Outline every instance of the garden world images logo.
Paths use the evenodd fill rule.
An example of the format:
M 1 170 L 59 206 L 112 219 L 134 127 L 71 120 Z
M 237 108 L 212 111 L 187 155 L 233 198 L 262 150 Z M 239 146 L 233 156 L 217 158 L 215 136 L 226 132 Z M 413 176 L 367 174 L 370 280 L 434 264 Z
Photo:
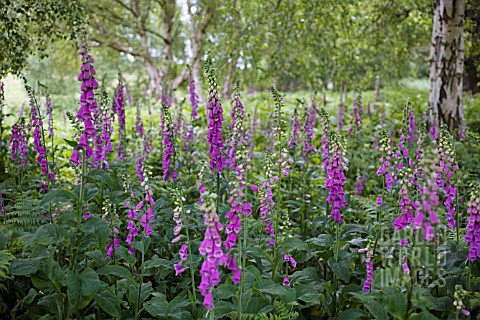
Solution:
M 375 282 L 379 287 L 400 286 L 407 286 L 413 283 L 424 286 L 433 286 L 444 287 L 446 284 L 446 280 L 443 276 L 443 272 L 447 262 L 446 240 L 447 236 L 445 229 L 438 229 L 433 241 L 425 241 L 421 236 L 421 231 L 414 233 L 411 228 L 404 229 L 397 233 L 393 234 L 388 226 L 381 229 L 379 238 L 376 249 L 376 255 L 382 257 L 379 268 L 376 269 L 375 276 Z

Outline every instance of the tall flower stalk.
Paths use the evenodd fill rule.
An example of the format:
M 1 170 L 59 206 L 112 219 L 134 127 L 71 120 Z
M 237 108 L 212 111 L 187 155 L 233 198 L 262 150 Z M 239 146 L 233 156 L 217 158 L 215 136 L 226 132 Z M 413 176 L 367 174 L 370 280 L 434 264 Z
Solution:
M 192 256 L 191 242 L 189 233 L 188 218 L 188 214 L 190 214 L 190 210 L 184 210 L 184 201 L 186 200 L 179 188 L 176 188 L 171 191 L 171 194 L 174 199 L 174 204 L 175 204 L 173 220 L 175 221 L 176 225 L 174 228 L 174 235 L 175 237 L 172 241 L 172 243 L 177 243 L 181 241 L 184 237 L 181 233 L 184 220 L 185 222 L 185 238 L 186 242 L 183 242 L 178 252 L 180 259 L 179 263 L 174 264 L 175 274 L 177 276 L 184 272 L 183 262 L 189 259 L 189 264 L 191 280 L 192 293 L 194 300 L 194 305 L 196 305 L 197 297 L 196 299 L 195 278 L 195 271 Z
M 447 215 L 447 225 L 452 229 L 456 227 L 454 201 L 457 195 L 457 189 L 452 180 L 454 174 L 459 168 L 455 160 L 455 155 L 453 137 L 449 132 L 447 127 L 444 123 L 441 128 L 439 145 L 437 149 L 439 158 L 439 166 L 441 170 L 437 174 L 437 183 L 439 187 L 443 189 L 444 194 L 446 198 L 444 204 L 447 210 L 446 217 Z
M 80 131 L 80 137 L 78 147 L 84 151 L 86 157 L 81 157 L 88 159 L 93 156 L 93 150 L 89 144 L 89 139 L 94 138 L 97 133 L 92 121 L 92 113 L 96 114 L 98 110 L 98 106 L 95 97 L 94 90 L 98 89 L 98 84 L 95 78 L 96 71 L 93 65 L 94 60 L 88 51 L 89 46 L 85 39 L 79 43 L 79 48 L 78 52 L 82 63 L 78 77 L 78 80 L 82 82 L 81 86 L 80 107 L 77 113 L 76 118 L 83 123 L 83 128 L 81 133 Z M 72 155 L 71 162 L 78 164 L 78 151 L 76 148 Z
M 469 216 L 467 224 L 467 232 L 465 236 L 465 241 L 470 244 L 468 258 L 470 261 L 474 261 L 480 258 L 480 184 L 477 182 L 471 186 L 470 198 L 468 199 L 467 206 L 467 212 Z
M 175 159 L 175 150 L 174 143 L 175 139 L 172 119 L 169 107 L 163 103 L 162 105 L 162 109 L 164 124 L 162 132 L 163 138 L 163 151 L 162 162 L 163 176 L 163 180 L 167 182 L 171 179 L 175 181 L 177 177 Z
M 239 82 L 237 82 L 234 89 L 234 106 L 232 109 L 231 118 L 232 116 L 232 132 L 229 145 L 230 147 L 229 152 L 228 150 L 229 164 L 230 168 L 235 169 L 235 161 L 236 149 L 243 144 L 244 137 L 243 126 L 245 116 L 244 107 L 240 99 L 240 87 Z
M 437 174 L 442 169 L 438 166 L 437 159 L 437 150 L 427 146 L 427 148 L 423 148 L 423 152 L 420 160 L 419 167 L 421 171 L 417 184 L 421 195 L 421 204 L 416 214 L 414 222 L 414 226 L 416 230 L 423 229 L 423 238 L 428 241 L 433 240 L 435 234 L 434 227 L 439 221 L 436 211 L 439 203 L 439 198 L 438 194 L 439 188 L 437 182 Z
M 43 118 L 41 114 L 37 99 L 32 89 L 28 86 L 25 87 L 28 93 L 30 98 L 31 114 L 31 126 L 33 130 L 32 136 L 34 139 L 33 145 L 34 144 L 37 153 L 37 157 L 36 161 L 40 166 L 42 175 L 45 176 L 47 181 L 51 184 L 51 182 L 55 177 L 53 172 L 49 171 L 48 161 L 47 157 L 46 146 L 45 134 L 43 124 Z M 42 180 L 41 190 L 47 190 L 48 188 L 46 182 Z
M 289 144 L 289 148 L 290 150 L 294 150 L 297 144 L 300 137 L 300 125 L 298 113 L 298 104 L 296 104 L 295 108 L 291 115 L 290 121 L 292 130 L 290 136 Z
M 315 126 L 317 110 L 317 107 L 315 102 L 312 97 L 312 102 L 310 107 L 306 103 L 302 101 L 304 108 L 304 123 L 303 127 L 304 131 L 303 148 L 303 155 L 304 159 L 307 159 L 308 155 L 317 151 L 313 143 L 314 130 Z M 324 97 L 324 101 L 326 101 L 325 96 Z
M 337 133 L 330 132 L 329 139 L 329 146 L 330 152 L 329 157 L 325 160 L 324 165 L 326 168 L 326 178 L 325 185 L 328 192 L 327 202 L 332 205 L 330 214 L 338 225 L 342 223 L 341 209 L 347 205 L 343 188 L 346 181 L 344 171 L 348 171 L 348 161 L 345 156 L 345 151 L 341 136 L 336 134 Z
M 218 265 L 222 265 L 226 262 L 226 258 L 222 248 L 222 241 L 220 233 L 223 229 L 223 226 L 217 213 L 217 194 L 205 192 L 202 196 L 203 201 L 201 207 L 201 212 L 203 212 L 203 218 L 204 224 L 207 228 L 205 232 L 204 239 L 199 248 L 200 255 L 207 257 L 202 264 L 200 272 L 201 274 L 201 282 L 198 288 L 199 288 L 201 294 L 204 298 L 203 304 L 208 310 L 212 310 L 214 306 L 213 299 L 213 288 L 220 283 L 220 274 L 218 269 Z
M 290 168 L 288 164 L 290 162 L 288 158 L 288 151 L 284 146 L 284 142 L 286 139 L 286 134 L 283 128 L 283 110 L 284 106 L 283 97 L 273 86 L 271 90 L 275 106 L 273 120 L 273 146 L 275 151 L 274 158 L 274 165 L 277 166 L 277 173 L 270 181 L 276 183 L 276 203 L 274 221 L 273 237 L 269 245 L 274 247 L 273 248 L 272 280 L 276 279 L 275 278 L 278 261 L 278 254 L 277 254 L 279 246 L 278 239 L 278 232 L 280 223 L 280 219 L 282 215 L 282 198 L 281 181 L 280 177 L 288 175 Z
M 207 76 L 208 92 L 207 103 L 208 131 L 207 138 L 209 143 L 210 165 L 210 169 L 214 171 L 219 175 L 221 175 L 226 164 L 226 159 L 222 153 L 222 149 L 224 146 L 222 135 L 222 127 L 224 119 L 223 114 L 223 108 L 219 99 L 218 85 L 217 85 L 214 68 L 213 68 L 210 56 L 205 63 L 205 72 Z
M 118 121 L 119 125 L 118 134 L 119 146 L 118 144 L 117 154 L 120 160 L 124 159 L 126 155 L 125 153 L 126 143 L 126 124 L 125 113 L 124 88 L 123 79 L 120 73 L 117 81 L 119 82 L 116 91 L 114 102 L 115 108 L 115 112 L 118 117 Z

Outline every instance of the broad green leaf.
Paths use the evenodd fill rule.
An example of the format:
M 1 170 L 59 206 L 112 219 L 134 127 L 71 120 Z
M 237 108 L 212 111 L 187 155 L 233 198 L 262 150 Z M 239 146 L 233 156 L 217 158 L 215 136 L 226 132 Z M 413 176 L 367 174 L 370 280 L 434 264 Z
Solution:
M 334 258 L 332 257 L 328 259 L 328 264 L 334 274 L 340 279 L 345 282 L 349 282 L 349 269 L 344 265 L 340 262 L 336 262 Z
M 20 259 L 15 259 L 11 262 L 9 270 L 9 273 L 13 275 L 20 276 L 29 276 L 41 270 L 44 257 L 43 257 L 38 258 Z
M 358 319 L 364 317 L 365 317 L 365 313 L 362 310 L 358 309 L 348 309 L 341 312 L 336 319 L 337 320 L 345 320 Z
M 103 170 L 100 170 L 97 169 L 90 171 L 87 176 L 89 178 L 93 180 L 101 182 L 107 186 L 111 186 L 112 182 L 112 181 L 111 177 L 109 173 Z
M 287 292 L 285 288 L 280 284 L 272 281 L 273 280 L 267 279 L 263 279 L 259 281 L 254 285 L 254 290 L 264 293 L 273 294 L 271 295 L 285 296 Z
M 156 317 L 165 317 L 166 315 L 165 311 L 166 312 L 168 308 L 168 301 L 167 301 L 165 296 L 162 294 L 163 295 L 154 297 L 144 304 L 144 306 L 145 310 L 153 316 Z
M 333 245 L 334 241 L 331 235 L 327 234 L 322 234 L 318 236 L 319 237 L 309 239 L 305 242 L 310 243 L 311 243 L 317 246 L 326 247 L 330 247 Z
M 104 275 L 109 276 L 109 275 L 118 277 L 122 279 L 127 279 L 131 281 L 132 283 L 136 283 L 133 276 L 129 270 L 128 270 L 124 267 L 116 265 L 110 265 L 108 266 L 107 266 L 97 270 L 97 274 L 100 275 Z
M 294 286 L 295 291 L 296 289 L 296 294 L 297 300 L 300 300 L 310 305 L 319 305 L 320 303 L 320 298 L 321 294 L 312 286 L 307 284 L 299 284 Z
M 100 306 L 100 308 L 104 311 L 109 315 L 113 317 L 119 318 L 121 317 L 120 300 L 115 294 L 114 290 L 105 283 L 101 281 L 98 290 L 94 297 L 96 304 Z
M 375 319 L 381 320 L 388 319 L 388 315 L 386 311 L 382 305 L 378 302 L 373 299 L 370 295 L 367 295 L 363 293 L 352 293 L 352 295 L 360 299 L 371 314 Z
M 78 198 L 76 194 L 70 191 L 58 189 L 57 190 L 53 190 L 47 193 L 43 198 L 40 204 L 44 208 L 48 206 L 48 204 L 52 203 L 53 202 L 73 202 L 78 200 Z
M 55 224 L 48 224 L 38 227 L 35 237 L 36 242 L 40 244 L 45 245 L 58 244 L 64 241 L 67 235 L 67 231 L 63 226 Z
M 288 238 L 282 243 L 282 247 L 283 246 L 289 251 L 297 250 L 306 251 L 308 250 L 308 246 L 301 240 L 297 238 L 291 237 L 293 238 Z
M 93 269 L 87 268 L 79 274 L 72 271 L 68 271 L 67 276 L 67 294 L 70 307 L 73 310 L 80 310 L 86 307 L 89 303 L 94 297 L 99 287 L 100 283 L 97 273 Z

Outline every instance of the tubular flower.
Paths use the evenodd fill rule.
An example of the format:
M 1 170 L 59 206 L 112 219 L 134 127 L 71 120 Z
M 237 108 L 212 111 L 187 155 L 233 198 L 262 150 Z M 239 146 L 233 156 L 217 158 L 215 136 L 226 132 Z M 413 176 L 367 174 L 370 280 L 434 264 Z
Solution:
M 271 152 L 267 150 L 266 157 L 266 164 L 265 169 L 267 180 L 263 183 L 262 187 L 259 191 L 260 197 L 260 217 L 266 221 L 264 221 L 265 227 L 265 232 L 271 236 L 270 242 L 270 246 L 273 247 L 274 236 L 275 232 L 271 220 L 271 211 L 275 204 L 273 200 L 273 195 L 272 191 L 271 184 L 275 179 L 273 176 L 272 171 L 273 164 L 271 158 Z
M 192 106 L 191 112 L 191 116 L 192 122 L 195 122 L 198 116 L 197 109 L 198 111 L 199 103 L 199 96 L 196 94 L 195 89 L 195 83 L 192 72 L 192 70 L 189 66 L 189 90 L 191 106 Z
M 93 155 L 93 151 L 88 142 L 88 138 L 95 138 L 96 132 L 92 122 L 92 113 L 96 114 L 98 110 L 98 106 L 96 102 L 94 90 L 98 89 L 98 83 L 95 78 L 96 71 L 93 65 L 94 60 L 88 51 L 89 45 L 85 40 L 79 43 L 79 53 L 82 63 L 78 77 L 78 81 L 82 82 L 81 86 L 80 107 L 76 115 L 77 119 L 84 123 L 84 127 L 79 146 L 85 150 L 86 158 L 91 158 Z
M 441 169 L 436 162 L 437 155 L 436 154 L 436 150 L 431 150 L 431 148 L 427 146 L 420 160 L 420 164 L 419 165 L 422 171 L 422 175 L 420 179 L 422 183 L 417 183 L 422 198 L 421 203 L 415 217 L 414 223 L 415 229 L 423 228 L 423 236 L 425 240 L 430 241 L 434 238 L 434 230 L 432 226 L 438 223 L 439 221 L 436 211 L 439 202 L 437 178 L 438 173 Z
M 116 92 L 115 101 L 114 99 L 115 107 L 115 111 L 118 116 L 119 127 L 118 134 L 118 138 L 119 142 L 117 155 L 120 159 L 124 159 L 125 155 L 124 151 L 125 145 L 126 130 L 125 125 L 126 125 L 125 114 L 125 110 L 124 95 L 123 93 L 124 89 L 123 80 L 120 74 L 119 76 L 119 83 Z M 127 97 L 130 95 L 128 94 Z M 128 89 L 127 92 L 128 93 Z
M 380 146 L 379 150 L 385 154 L 379 161 L 381 165 L 380 166 L 377 171 L 377 176 L 384 176 L 387 190 L 391 190 L 393 183 L 396 179 L 395 174 L 395 170 L 394 155 L 395 153 L 389 141 L 393 140 L 387 136 L 386 130 L 382 130 L 381 137 L 379 142 Z
M 321 155 L 324 159 L 328 157 L 329 152 L 328 139 L 330 131 L 330 125 L 329 116 L 325 109 L 321 108 L 319 112 L 320 116 L 320 121 L 322 128 L 322 136 L 321 141 L 322 149 L 322 153 Z M 324 170 L 326 170 L 325 166 L 324 165 Z
M 418 209 L 418 205 L 414 202 L 410 200 L 408 192 L 408 188 L 410 188 L 414 185 L 412 183 L 413 175 L 410 168 L 405 168 L 399 173 L 400 179 L 400 184 L 401 186 L 399 192 L 399 204 L 401 208 L 402 214 L 394 220 L 393 225 L 396 231 L 400 230 L 405 228 L 413 222 L 415 217 L 414 216 Z
M 175 165 L 174 140 L 173 124 L 169 108 L 166 104 L 162 104 L 162 108 L 164 123 L 162 134 L 163 134 L 163 154 L 162 158 L 163 178 L 164 181 L 169 181 L 171 177 L 171 179 L 175 181 L 176 179 Z M 171 163 L 173 167 L 173 172 L 171 172 Z
M 303 127 L 305 135 L 303 141 L 303 158 L 307 158 L 308 154 L 317 151 L 313 144 L 313 130 L 315 126 L 316 119 L 317 107 L 314 100 L 312 98 L 312 104 L 309 109 L 308 106 L 305 102 L 302 102 L 304 106 L 304 125 Z
M 371 286 L 374 279 L 373 272 L 373 265 L 372 260 L 373 254 L 373 250 L 369 250 L 367 253 L 366 264 L 366 270 L 367 274 L 366 275 L 366 279 L 364 283 L 363 290 L 365 292 L 370 292 L 371 290 Z
M 178 242 L 181 238 L 180 234 L 182 227 L 182 217 L 185 212 L 183 208 L 183 202 L 187 199 L 183 196 L 178 188 L 172 190 L 171 194 L 174 199 L 175 208 L 174 209 L 173 219 L 177 225 L 173 229 L 175 238 L 171 241 L 174 243 Z M 176 276 L 177 276 L 184 272 L 183 263 L 188 257 L 188 248 L 186 243 L 183 243 L 179 249 L 179 253 L 180 261 L 174 265 L 176 272 Z M 187 209 L 186 214 L 191 213 Z
M 300 124 L 298 114 L 298 106 L 297 104 L 291 116 L 291 125 L 292 129 L 290 137 L 289 145 L 289 149 L 291 150 L 295 149 L 296 144 L 297 146 L 297 141 L 300 137 L 300 133 L 299 132 L 300 128 Z
M 53 138 L 54 134 L 53 129 L 53 116 L 52 112 L 53 108 L 51 99 L 49 94 L 47 92 L 46 97 L 46 114 L 48 118 L 48 131 L 49 133 L 48 138 Z
M 395 155 L 397 159 L 401 159 L 398 164 L 398 172 L 402 169 L 405 164 L 409 166 L 414 163 L 411 160 L 409 156 L 409 152 L 405 144 L 408 142 L 410 145 L 413 141 L 414 135 L 414 118 L 413 109 L 409 101 L 407 99 L 403 112 L 403 116 L 402 127 L 399 132 L 401 136 L 397 145 L 398 149 Z
M 129 254 L 134 254 L 134 248 L 132 244 L 134 240 L 134 238 L 138 236 L 139 232 L 137 227 L 135 221 L 138 220 L 138 215 L 135 209 L 133 209 L 130 205 L 130 201 L 134 199 L 134 195 L 132 192 L 130 195 L 130 199 L 125 201 L 125 205 L 127 209 L 128 215 L 128 223 L 127 227 L 128 233 L 125 241 L 129 246 L 129 251 L 128 249 Z
M 243 142 L 244 138 L 243 125 L 245 116 L 244 111 L 244 107 L 240 100 L 240 87 L 238 81 L 234 90 L 234 100 L 235 105 L 232 109 L 231 118 L 232 116 L 232 133 L 229 144 L 230 148 L 228 152 L 229 167 L 233 169 L 235 166 L 235 162 L 236 148 L 240 146 Z
M 219 99 L 218 86 L 216 80 L 211 58 L 208 58 L 206 62 L 205 69 L 207 75 L 208 89 L 207 107 L 208 123 L 208 131 L 207 138 L 210 145 L 209 148 L 209 152 L 211 156 L 210 165 L 210 170 L 214 170 L 221 175 L 226 164 L 225 158 L 221 152 L 224 145 L 222 135 L 222 125 L 224 120 L 223 113 L 223 108 Z
M 360 196 L 366 184 L 367 177 L 365 174 L 363 177 L 359 174 L 361 173 L 357 173 L 356 184 L 355 196 Z
M 96 129 L 99 133 L 94 138 L 94 142 L 95 150 L 93 156 L 94 163 L 94 167 L 100 168 L 104 167 L 109 168 L 107 160 L 107 156 L 113 149 L 111 139 L 111 134 L 113 130 L 111 123 L 111 119 L 113 119 L 112 109 L 108 107 L 108 97 L 105 91 L 103 94 L 101 105 L 94 117 L 95 119 Z
M 350 121 L 351 126 L 349 130 L 349 135 L 352 134 L 354 128 L 355 128 L 357 133 L 360 131 L 361 126 L 362 122 L 361 118 L 363 113 L 361 97 L 360 93 L 355 99 L 353 107 L 351 114 L 352 118 Z
M 199 251 L 202 256 L 206 256 L 206 258 L 202 264 L 200 272 L 201 274 L 201 281 L 199 287 L 200 292 L 204 297 L 204 306 L 210 310 L 213 308 L 212 293 L 214 287 L 220 283 L 220 274 L 218 269 L 218 265 L 224 265 L 227 260 L 222 248 L 222 241 L 220 233 L 223 229 L 223 226 L 217 213 L 215 204 L 217 195 L 213 193 L 211 194 L 204 192 L 204 201 L 201 207 L 201 211 L 203 212 L 204 224 L 207 228 L 205 232 L 204 239 L 200 245 Z
M 340 133 L 344 126 L 345 107 L 345 104 L 343 99 L 341 98 L 339 106 L 337 115 L 337 119 L 338 133 Z
M 34 129 L 32 135 L 34 139 L 33 143 L 35 147 L 35 151 L 37 152 L 37 157 L 36 162 L 41 166 L 41 174 L 52 180 L 54 179 L 54 174 L 50 172 L 48 166 L 46 150 L 45 141 L 45 136 L 42 117 L 40 113 L 40 109 L 37 103 L 36 97 L 30 87 L 26 86 L 26 89 L 30 98 L 31 114 L 31 127 Z M 46 182 L 42 181 L 41 190 L 45 191 L 47 188 Z
M 26 153 L 27 149 L 26 140 L 27 133 L 26 130 L 26 126 L 24 118 L 20 118 L 11 128 L 11 135 L 9 140 L 9 144 L 11 148 L 10 150 L 10 154 L 13 161 L 17 159 L 19 155 L 20 159 L 21 166 L 25 166 Z
M 340 211 L 347 205 L 343 188 L 346 181 L 344 170 L 348 170 L 348 162 L 345 157 L 343 145 L 341 141 L 342 137 L 334 133 L 330 133 L 329 142 L 330 140 L 330 155 L 324 162 L 324 168 L 326 165 L 326 179 L 325 184 L 329 194 L 327 198 L 327 202 L 332 205 L 331 215 L 337 223 L 341 223 L 342 219 Z
M 467 204 L 467 211 L 470 215 L 467 224 L 467 232 L 465 236 L 465 241 L 470 244 L 469 254 L 468 257 L 470 261 L 474 261 L 480 257 L 480 184 L 477 183 L 471 187 L 470 199 Z
M 440 188 L 442 188 L 446 197 L 444 204 L 447 210 L 447 223 L 450 228 L 455 228 L 456 223 L 455 220 L 455 212 L 454 201 L 457 193 L 456 186 L 453 185 L 451 181 L 455 171 L 459 168 L 457 163 L 455 161 L 455 153 L 453 147 L 453 138 L 447 129 L 446 125 L 442 125 L 440 133 L 440 140 L 438 149 L 439 161 L 439 165 L 442 170 L 437 175 L 437 183 Z

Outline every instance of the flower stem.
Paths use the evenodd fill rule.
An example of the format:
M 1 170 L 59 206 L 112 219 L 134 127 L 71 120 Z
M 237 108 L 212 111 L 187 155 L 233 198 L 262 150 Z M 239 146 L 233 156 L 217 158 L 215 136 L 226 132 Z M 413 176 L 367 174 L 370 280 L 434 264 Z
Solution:
M 70 270 L 74 270 L 76 262 L 78 251 L 78 244 L 79 238 L 78 234 L 82 216 L 84 197 L 85 192 L 86 176 L 87 167 L 86 166 L 86 154 L 85 150 L 82 150 L 82 162 L 81 181 L 79 198 L 78 205 L 76 228 L 75 230 L 76 236 L 76 242 L 75 246 L 70 263 Z
M 145 249 L 145 236 L 143 236 L 142 243 L 143 246 L 142 251 L 142 256 L 140 270 L 140 279 L 138 293 L 136 306 L 136 310 L 135 319 L 140 319 L 140 314 L 141 294 L 143 281 L 144 273 L 144 269 Z
M 246 250 L 247 246 L 248 224 L 248 218 L 244 213 L 243 216 L 242 222 L 243 226 L 243 248 L 240 241 L 239 240 L 240 247 L 241 245 L 240 251 L 242 255 L 241 258 L 241 270 L 242 272 L 240 281 L 239 292 L 239 300 L 238 315 L 238 319 L 241 319 L 242 311 L 242 297 L 244 290 L 244 282 L 246 263 Z
M 189 235 L 188 217 L 187 216 L 186 223 L 186 231 L 187 243 L 189 254 L 189 264 L 191 276 L 191 282 L 192 290 L 194 301 L 194 305 L 193 307 L 196 314 L 196 305 L 197 303 L 195 285 L 195 272 L 192 259 L 192 254 L 191 243 Z

